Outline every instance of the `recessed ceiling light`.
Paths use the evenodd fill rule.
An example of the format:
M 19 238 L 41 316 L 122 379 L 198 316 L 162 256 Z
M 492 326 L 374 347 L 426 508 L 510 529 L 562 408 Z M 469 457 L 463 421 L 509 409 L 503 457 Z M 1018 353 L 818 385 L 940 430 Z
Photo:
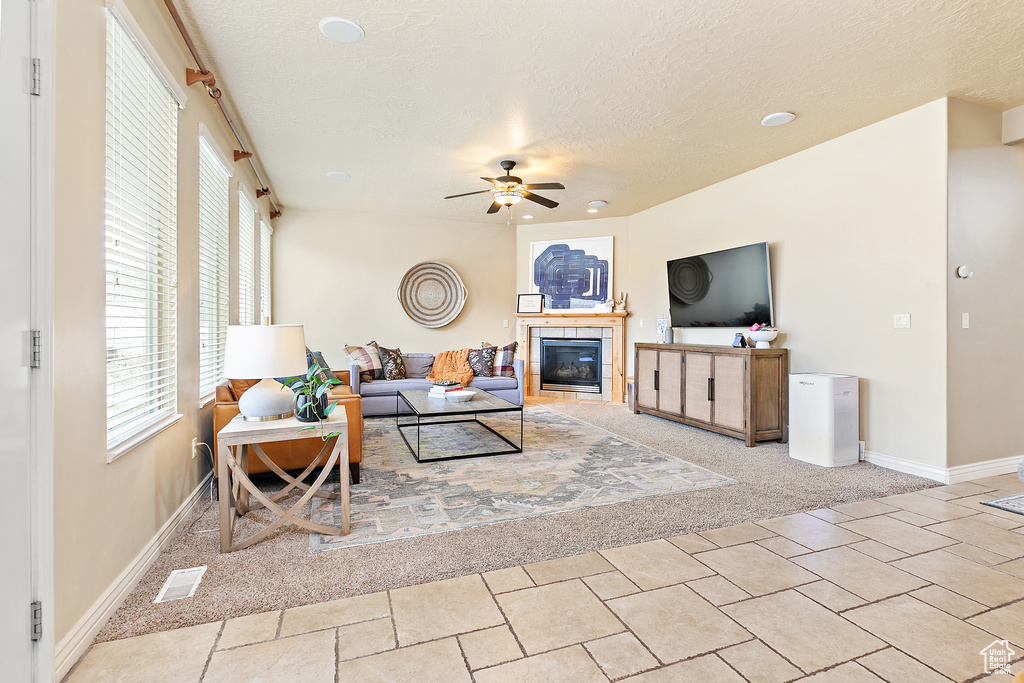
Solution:
M 586 210 L 589 213 L 597 213 L 599 209 L 595 208 L 591 208 Z
M 350 179 L 350 175 L 342 172 L 335 171 L 331 171 L 326 174 L 328 178 L 335 180 L 345 180 Z
M 778 112 L 767 115 L 761 120 L 761 125 L 768 127 L 780 126 L 788 123 L 792 121 L 796 118 L 795 114 L 788 112 Z
M 595 200 L 589 202 L 589 206 L 597 208 L 603 207 L 607 205 L 607 202 L 602 200 Z
M 326 37 L 336 42 L 346 44 L 357 43 L 365 37 L 365 32 L 359 25 L 349 20 L 337 17 L 326 17 L 319 22 L 319 29 Z
M 531 215 L 523 215 L 522 218 L 525 219 L 531 219 L 534 217 Z

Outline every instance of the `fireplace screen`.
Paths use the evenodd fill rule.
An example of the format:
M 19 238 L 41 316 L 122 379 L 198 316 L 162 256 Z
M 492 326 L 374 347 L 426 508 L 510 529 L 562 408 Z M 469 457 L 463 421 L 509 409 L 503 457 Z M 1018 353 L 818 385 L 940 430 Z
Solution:
M 601 340 L 542 338 L 540 352 L 540 390 L 562 391 L 600 394 L 602 390 L 602 373 Z

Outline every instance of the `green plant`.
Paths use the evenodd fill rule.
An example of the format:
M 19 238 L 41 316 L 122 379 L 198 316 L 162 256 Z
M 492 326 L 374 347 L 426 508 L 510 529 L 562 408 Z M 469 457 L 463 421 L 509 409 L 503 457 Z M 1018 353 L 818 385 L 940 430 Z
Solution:
M 322 403 L 325 397 L 333 386 L 339 385 L 343 383 L 336 379 L 322 379 L 320 373 L 322 369 L 318 362 L 314 362 L 309 368 L 304 376 L 295 376 L 283 383 L 295 392 L 297 405 L 301 396 L 305 396 L 305 406 L 315 415 L 319 415 L 315 408 Z M 318 418 L 318 423 L 322 440 L 327 440 L 341 435 L 339 432 L 324 433 L 323 420 L 330 416 L 337 405 L 337 400 L 327 404 L 323 411 L 323 418 Z M 298 431 L 317 430 L 316 424 L 302 428 Z

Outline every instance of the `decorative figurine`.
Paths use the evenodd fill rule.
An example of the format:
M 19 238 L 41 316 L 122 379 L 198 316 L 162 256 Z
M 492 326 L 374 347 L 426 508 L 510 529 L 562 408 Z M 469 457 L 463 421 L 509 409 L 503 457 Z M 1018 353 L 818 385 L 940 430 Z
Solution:
M 614 305 L 613 312 L 625 312 L 626 298 L 626 292 L 620 292 L 619 298 L 613 299 Z

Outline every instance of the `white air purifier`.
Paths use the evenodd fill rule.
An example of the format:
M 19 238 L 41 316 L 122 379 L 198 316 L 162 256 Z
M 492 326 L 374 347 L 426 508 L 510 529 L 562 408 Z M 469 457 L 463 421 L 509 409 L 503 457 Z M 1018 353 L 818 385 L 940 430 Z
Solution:
M 854 376 L 822 373 L 798 373 L 789 375 L 789 441 L 790 457 L 812 464 L 828 467 L 845 466 L 857 463 L 859 459 L 859 401 L 858 378 Z

